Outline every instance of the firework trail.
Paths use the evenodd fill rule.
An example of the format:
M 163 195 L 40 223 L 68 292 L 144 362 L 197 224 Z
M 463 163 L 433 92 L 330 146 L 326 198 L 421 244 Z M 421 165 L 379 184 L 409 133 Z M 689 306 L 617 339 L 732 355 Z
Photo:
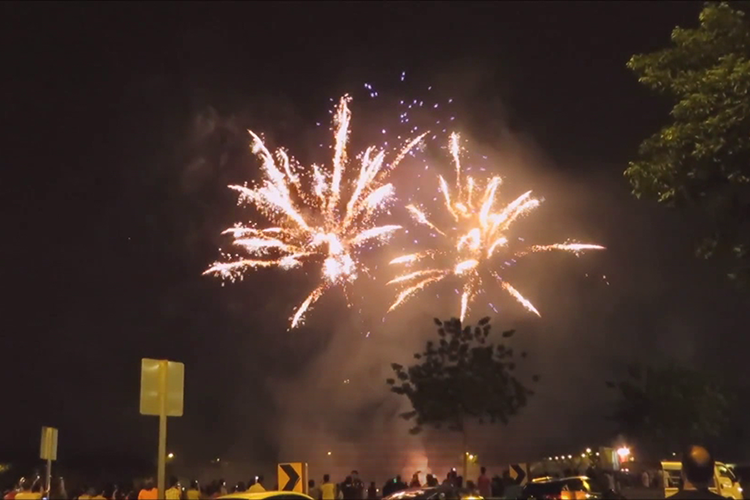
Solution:
M 311 190 L 303 188 L 303 168 L 281 148 L 273 156 L 259 137 L 252 132 L 252 149 L 262 162 L 263 181 L 253 187 L 234 185 L 228 187 L 239 192 L 239 204 L 251 204 L 257 207 L 274 226 L 260 229 L 253 223 L 236 225 L 222 233 L 232 235 L 234 245 L 243 249 L 248 257 L 224 254 L 225 261 L 212 264 L 203 274 L 214 274 L 233 281 L 243 278 L 246 271 L 263 267 L 296 268 L 308 261 L 322 261 L 321 282 L 300 305 L 291 319 L 291 329 L 300 325 L 307 310 L 331 287 L 353 282 L 364 267 L 357 259 L 357 253 L 364 245 L 382 243 L 401 227 L 397 225 L 376 226 L 373 222 L 394 194 L 394 185 L 384 182 L 387 176 L 422 139 L 424 134 L 408 141 L 389 165 L 385 164 L 385 151 L 370 146 L 358 157 L 360 168 L 358 177 L 350 183 L 351 196 L 342 203 L 342 192 L 348 160 L 346 147 L 350 129 L 351 114 L 348 106 L 349 96 L 340 98 L 334 117 L 334 139 L 332 172 L 327 172 L 314 164 L 308 173 Z
M 499 210 L 495 209 L 497 191 L 503 180 L 497 176 L 491 178 L 481 186 L 470 176 L 463 177 L 460 156 L 459 135 L 454 133 L 450 135 L 449 147 L 455 168 L 455 190 L 451 192 L 445 179 L 439 175 L 439 189 L 442 194 L 445 208 L 453 220 L 454 227 L 442 229 L 432 222 L 426 213 L 414 204 L 406 207 L 416 222 L 429 228 L 440 235 L 445 243 L 441 248 L 419 253 L 407 254 L 393 259 L 389 264 L 406 266 L 406 271 L 388 283 L 401 286 L 401 290 L 389 310 L 394 309 L 421 290 L 450 276 L 458 276 L 463 282 L 461 297 L 460 318 L 464 320 L 473 299 L 484 287 L 482 276 L 488 274 L 510 295 L 529 311 L 541 315 L 534 305 L 490 267 L 493 257 L 502 252 L 511 255 L 510 261 L 532 253 L 556 250 L 572 252 L 578 254 L 585 250 L 602 250 L 603 246 L 568 242 L 548 245 L 533 245 L 514 252 L 509 251 L 508 231 L 515 221 L 538 206 L 540 202 L 531 197 L 531 191 L 525 193 Z

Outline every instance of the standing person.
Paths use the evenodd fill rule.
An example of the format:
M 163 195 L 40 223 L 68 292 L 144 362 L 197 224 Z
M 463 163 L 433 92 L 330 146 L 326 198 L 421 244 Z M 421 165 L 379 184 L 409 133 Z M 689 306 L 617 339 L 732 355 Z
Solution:
M 421 487 L 421 485 L 418 474 L 419 474 L 419 471 L 414 473 L 411 480 L 409 484 L 409 488 L 417 488 Z
M 50 500 L 65 500 L 69 498 L 66 490 L 64 481 L 63 477 L 58 477 L 53 483 L 51 487 L 50 496 Z
M 321 495 L 321 500 L 336 500 L 337 496 L 337 489 L 336 485 L 330 481 L 330 475 L 326 473 L 323 477 L 323 483 L 320 487 Z
M 154 484 L 153 478 L 147 478 L 142 489 L 138 492 L 138 500 L 158 500 L 158 491 Z
M 708 490 L 709 486 L 714 476 L 715 461 L 707 449 L 701 446 L 690 446 L 683 455 L 682 462 L 682 484 L 678 492 L 667 498 L 678 500 L 682 500 L 699 499 L 703 500 L 716 499 L 721 499 L 721 496 Z
M 346 477 L 344 482 L 340 485 L 340 491 L 342 494 L 344 499 L 349 500 L 356 500 L 356 492 L 353 481 L 352 477 L 351 475 Z
M 394 492 L 402 491 L 408 488 L 408 485 L 403 481 L 401 476 L 397 475 L 396 479 L 396 483 L 395 487 Z
M 351 473 L 352 481 L 353 497 L 351 498 L 358 500 L 363 500 L 365 491 L 364 484 L 360 478 L 357 470 L 352 470 Z
M 107 500 L 107 498 L 104 493 L 104 491 L 101 491 L 100 493 L 90 496 L 91 500 Z M 89 491 L 94 492 L 95 492 L 95 490 L 93 488 Z
M 500 498 L 504 496 L 505 486 L 501 477 L 497 475 L 492 477 L 491 487 L 492 493 L 491 498 Z
M 491 479 L 487 476 L 486 471 L 486 467 L 482 466 L 480 469 L 480 475 L 477 480 L 477 486 L 481 497 L 488 498 L 492 497 Z
M 384 498 L 388 496 L 392 493 L 393 493 L 393 488 L 395 484 L 395 479 L 389 479 L 383 486 L 382 493 Z
M 196 480 L 192 480 L 186 496 L 187 500 L 200 500 L 201 494 L 198 481 Z
M 263 475 L 258 475 L 260 476 L 257 476 L 256 480 L 248 490 L 249 493 L 255 493 L 264 492 L 266 491 L 262 483 L 264 479 Z
M 367 500 L 376 500 L 378 497 L 376 483 L 372 481 L 367 491 Z
M 320 493 L 320 488 L 316 487 L 315 482 L 312 478 L 308 482 L 308 495 L 315 500 L 320 500 L 321 492 Z
M 170 500 L 181 500 L 181 489 L 179 483 L 178 478 L 174 476 L 170 476 L 169 487 L 165 492 L 165 499 Z

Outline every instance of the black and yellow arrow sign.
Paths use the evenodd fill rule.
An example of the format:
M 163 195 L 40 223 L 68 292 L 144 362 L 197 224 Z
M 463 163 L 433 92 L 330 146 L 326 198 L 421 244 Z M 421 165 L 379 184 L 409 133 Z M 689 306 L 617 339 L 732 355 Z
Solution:
M 524 463 L 520 464 L 511 464 L 509 468 L 510 476 L 515 482 L 518 485 L 524 485 L 528 482 L 527 465 Z
M 289 491 L 302 493 L 306 493 L 307 485 L 307 463 L 286 463 L 278 464 L 277 472 L 279 488 L 283 491 Z

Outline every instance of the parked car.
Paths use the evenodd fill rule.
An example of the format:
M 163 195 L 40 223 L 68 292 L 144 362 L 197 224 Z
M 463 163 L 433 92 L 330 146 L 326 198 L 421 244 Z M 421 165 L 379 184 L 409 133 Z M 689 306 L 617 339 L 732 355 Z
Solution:
M 384 498 L 383 500 L 482 500 L 481 496 L 474 494 L 468 490 L 456 488 L 452 486 L 444 485 L 434 487 L 429 487 L 411 488 L 394 493 Z
M 614 496 L 601 491 L 595 481 L 586 476 L 576 476 L 559 479 L 548 479 L 536 480 L 524 486 L 520 498 L 524 500 L 563 500 L 586 499 L 600 499 L 609 498 Z

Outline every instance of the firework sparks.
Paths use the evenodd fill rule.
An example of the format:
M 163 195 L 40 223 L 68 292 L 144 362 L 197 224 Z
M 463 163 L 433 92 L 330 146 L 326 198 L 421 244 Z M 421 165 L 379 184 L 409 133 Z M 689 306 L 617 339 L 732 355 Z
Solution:
M 358 177 L 351 185 L 351 195 L 342 211 L 342 188 L 346 190 L 347 144 L 350 129 L 351 113 L 348 107 L 349 97 L 344 95 L 341 99 L 334 115 L 334 139 L 332 172 L 329 174 L 316 165 L 311 166 L 311 194 L 305 190 L 301 178 L 305 170 L 280 148 L 273 156 L 259 137 L 252 132 L 252 151 L 261 159 L 263 180 L 255 186 L 228 186 L 239 193 L 239 204 L 251 204 L 257 207 L 275 227 L 258 230 L 252 222 L 248 225 L 238 224 L 222 233 L 232 235 L 234 245 L 243 249 L 251 258 L 228 254 L 224 255 L 225 260 L 211 265 L 203 274 L 217 275 L 232 281 L 243 278 L 246 271 L 263 267 L 296 268 L 308 261 L 322 261 L 321 282 L 299 306 L 291 319 L 291 329 L 298 326 L 311 306 L 331 287 L 353 282 L 365 268 L 357 259 L 357 254 L 365 244 L 382 243 L 401 227 L 394 225 L 374 226 L 373 221 L 394 193 L 393 184 L 384 183 L 386 177 L 422 139 L 422 135 L 408 142 L 389 165 L 385 165 L 385 151 L 370 147 L 358 157 L 360 168 Z
M 407 210 L 418 224 L 425 226 L 445 238 L 439 249 L 421 253 L 412 253 L 393 259 L 389 264 L 407 266 L 407 271 L 389 282 L 402 287 L 389 312 L 425 288 L 450 276 L 455 276 L 463 281 L 460 309 L 460 317 L 463 322 L 473 299 L 484 289 L 482 277 L 486 270 L 504 290 L 528 311 L 540 316 L 539 312 L 530 301 L 495 271 L 487 268 L 492 258 L 501 252 L 508 254 L 510 262 L 532 253 L 557 250 L 571 252 L 577 255 L 586 250 L 600 250 L 605 248 L 595 244 L 567 243 L 528 246 L 516 251 L 510 251 L 508 232 L 515 221 L 538 206 L 540 202 L 532 197 L 530 191 L 523 194 L 499 210 L 495 209 L 497 191 L 503 180 L 497 176 L 490 178 L 484 185 L 484 192 L 480 195 L 479 184 L 470 176 L 463 176 L 460 155 L 461 151 L 458 133 L 450 136 L 449 150 L 455 167 L 455 189 L 452 195 L 445 179 L 439 175 L 439 188 L 443 197 L 445 209 L 455 223 L 455 228 L 440 230 L 423 210 L 413 205 L 406 206 Z

